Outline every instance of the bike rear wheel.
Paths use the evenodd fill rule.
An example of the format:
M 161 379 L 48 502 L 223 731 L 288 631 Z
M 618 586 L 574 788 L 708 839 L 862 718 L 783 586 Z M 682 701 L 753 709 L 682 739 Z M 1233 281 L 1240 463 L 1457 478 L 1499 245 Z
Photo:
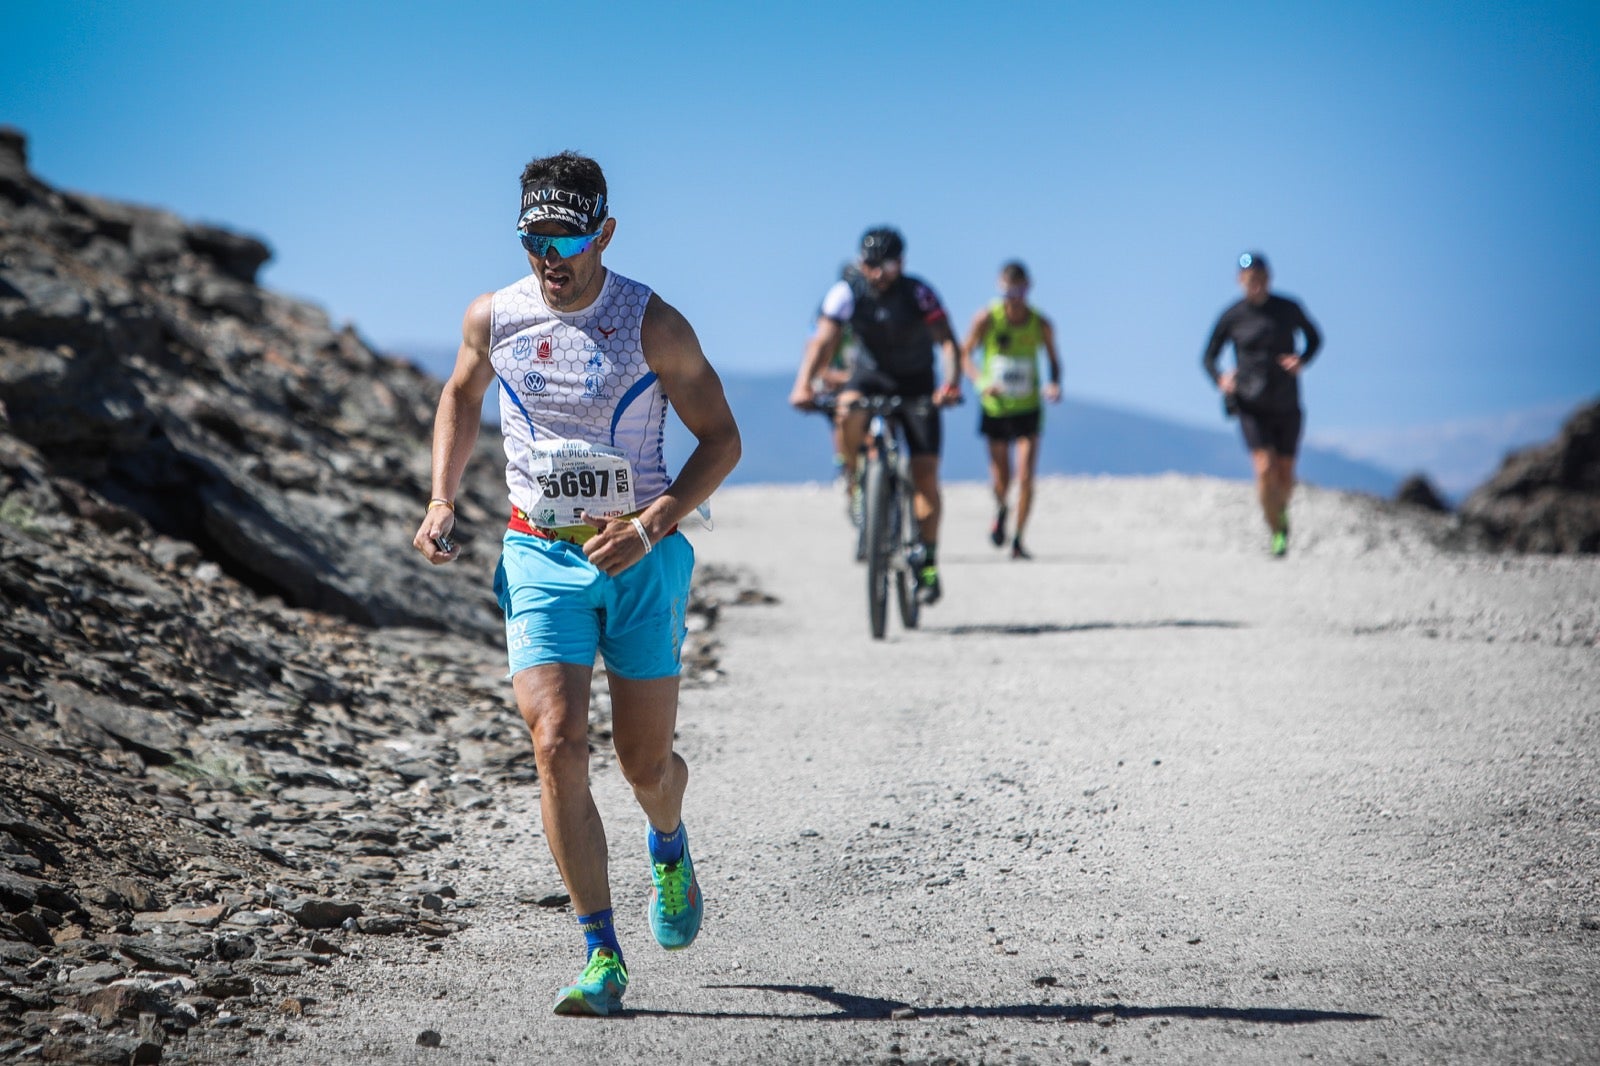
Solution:
M 896 550 L 897 541 L 891 537 L 893 523 L 890 475 L 885 460 L 880 456 L 873 456 L 866 465 L 863 483 L 863 524 L 866 542 L 867 584 L 870 628 L 873 639 L 883 639 L 886 630 L 889 571 L 891 566 L 891 553 Z

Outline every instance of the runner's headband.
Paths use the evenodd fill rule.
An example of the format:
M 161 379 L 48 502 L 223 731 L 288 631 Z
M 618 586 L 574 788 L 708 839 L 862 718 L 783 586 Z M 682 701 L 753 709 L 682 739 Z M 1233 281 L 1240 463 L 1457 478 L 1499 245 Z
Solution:
M 572 234 L 586 234 L 596 230 L 606 216 L 605 194 L 585 194 L 572 189 L 551 185 L 536 185 L 524 188 L 518 224 L 519 231 L 525 231 L 538 222 L 554 222 L 566 227 Z

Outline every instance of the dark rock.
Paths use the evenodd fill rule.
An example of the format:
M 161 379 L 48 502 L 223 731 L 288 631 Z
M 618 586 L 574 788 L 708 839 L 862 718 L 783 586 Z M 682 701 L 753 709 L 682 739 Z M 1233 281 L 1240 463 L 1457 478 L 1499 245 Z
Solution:
M 226 961 L 235 961 L 252 957 L 258 948 L 256 942 L 251 936 L 240 933 L 223 933 L 214 940 L 214 951 L 217 958 Z
M 123 967 L 112 962 L 100 962 L 81 967 L 73 971 L 71 978 L 73 983 L 84 984 L 90 983 L 101 984 L 121 979 L 124 975 Z
M 1460 509 L 1461 518 L 1483 530 L 1494 546 L 1518 551 L 1552 553 L 1600 553 L 1600 400 L 1575 411 L 1552 442 L 1508 455 L 1498 472 L 1469 496 Z
M 25 965 L 37 961 L 41 956 L 40 951 L 35 946 L 23 939 L 11 939 L 0 937 L 0 964 L 9 965 Z
M 36 903 L 41 882 L 36 878 L 24 876 L 5 870 L 0 870 L 0 908 L 13 914 L 28 909 Z
M 305 968 L 302 962 L 294 960 L 253 959 L 241 962 L 238 967 L 241 971 L 271 977 L 292 977 L 301 975 Z
M 116 946 L 119 952 L 143 970 L 179 974 L 191 974 L 194 966 L 176 951 L 170 942 L 141 938 L 125 938 Z
M 82 996 L 76 1008 L 96 1018 L 104 1026 L 112 1025 L 119 1019 L 135 1019 L 142 1013 L 159 1011 L 165 1004 L 164 999 L 150 988 L 147 982 L 133 981 L 121 981 Z
M 358 919 L 357 927 L 360 932 L 370 935 L 394 935 L 412 930 L 417 924 L 414 919 L 398 915 L 377 915 Z
M 297 901 L 284 909 L 301 927 L 320 930 L 338 928 L 347 919 L 360 917 L 365 911 L 360 904 L 312 898 Z
M 139 1045 L 137 1038 L 117 1035 L 60 1036 L 51 1034 L 41 1042 L 40 1061 L 51 1063 L 62 1063 L 74 1066 L 125 1066 L 130 1063 Z
M 1450 509 L 1435 487 L 1425 475 L 1418 473 L 1407 477 L 1397 488 L 1394 498 L 1396 502 L 1418 507 L 1437 513 L 1448 513 Z
M 9 125 L 0 125 L 0 182 L 22 183 L 29 178 L 27 161 L 26 138 L 22 131 Z
M 130 1060 L 133 1065 L 161 1063 L 166 1038 L 165 1030 L 161 1027 L 155 1014 L 147 1012 L 139 1015 L 137 1043 Z
M 220 974 L 201 979 L 198 984 L 198 988 L 202 995 L 219 1000 L 249 997 L 254 994 L 254 981 L 247 976 L 232 974 Z
M 25 911 L 12 916 L 11 923 L 25 939 L 37 947 L 50 948 L 55 946 L 50 926 L 34 911 Z

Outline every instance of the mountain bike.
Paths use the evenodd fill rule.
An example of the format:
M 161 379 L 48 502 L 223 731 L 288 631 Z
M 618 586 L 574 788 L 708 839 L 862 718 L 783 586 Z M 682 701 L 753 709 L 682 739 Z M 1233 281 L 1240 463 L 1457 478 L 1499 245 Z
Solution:
M 908 629 L 916 629 L 920 614 L 918 588 L 922 557 L 919 528 L 914 509 L 914 491 L 904 433 L 898 414 L 923 414 L 934 409 L 929 397 L 867 396 L 857 399 L 851 407 L 868 411 L 869 419 L 858 474 L 860 509 L 851 511 L 858 530 L 856 558 L 866 564 L 869 625 L 873 639 L 883 639 L 887 628 L 889 588 L 892 579 L 901 622 Z M 832 398 L 819 398 L 814 409 L 831 412 L 837 408 Z
M 922 558 L 919 527 L 914 510 L 914 488 L 899 413 L 925 414 L 933 408 L 928 397 L 866 396 L 854 405 L 868 412 L 867 449 L 861 478 L 862 498 L 862 529 L 866 567 L 870 631 L 874 639 L 883 639 L 887 627 L 888 589 L 892 579 L 901 622 L 909 630 L 917 627 L 920 611 L 918 587 Z

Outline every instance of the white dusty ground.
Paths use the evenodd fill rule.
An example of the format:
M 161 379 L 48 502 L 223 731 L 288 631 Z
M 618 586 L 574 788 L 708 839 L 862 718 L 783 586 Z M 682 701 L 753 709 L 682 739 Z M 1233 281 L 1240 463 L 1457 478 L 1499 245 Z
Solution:
M 977 484 L 950 488 L 941 556 L 947 594 L 918 631 L 868 639 L 863 585 L 837 495 L 825 487 L 735 489 L 717 496 L 717 532 L 693 534 L 702 562 L 746 569 L 778 603 L 723 611 L 724 681 L 685 696 L 679 746 L 694 770 L 686 817 L 709 908 L 702 939 L 684 954 L 659 952 L 644 925 L 643 822 L 610 760 L 596 764 L 596 791 L 611 834 L 613 883 L 633 980 L 622 1019 L 553 1018 L 548 1001 L 581 965 L 581 942 L 570 913 L 522 902 L 557 884 L 528 788 L 464 819 L 453 878 L 474 927 L 431 952 L 419 941 L 366 939 L 364 953 L 327 971 L 317 1000 L 258 1061 L 285 1064 L 687 1062 L 1600 1063 L 1600 560 L 1454 556 L 1434 549 L 1415 520 L 1368 500 L 1304 489 L 1295 501 L 1292 555 L 1271 561 L 1245 484 L 1178 477 L 1062 480 L 1044 482 L 1030 540 L 1036 560 L 1014 564 L 986 541 L 990 498 Z M 442 1047 L 417 1047 L 423 1029 L 440 1032 Z

